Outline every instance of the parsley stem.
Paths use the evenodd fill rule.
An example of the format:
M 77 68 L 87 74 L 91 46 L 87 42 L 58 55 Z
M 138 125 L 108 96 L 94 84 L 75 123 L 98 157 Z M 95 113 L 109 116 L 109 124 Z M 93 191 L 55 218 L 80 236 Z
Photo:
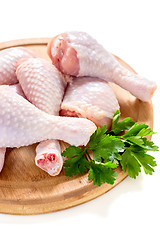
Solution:
M 88 158 L 89 158 L 90 161 L 92 161 L 92 160 L 89 154 L 87 149 L 86 148 L 86 153 Z

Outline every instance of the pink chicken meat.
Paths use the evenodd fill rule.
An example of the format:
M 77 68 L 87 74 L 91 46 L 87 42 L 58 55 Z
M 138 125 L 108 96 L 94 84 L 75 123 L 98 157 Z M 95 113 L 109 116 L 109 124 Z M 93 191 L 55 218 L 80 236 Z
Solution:
M 143 101 L 150 101 L 153 94 L 157 87 L 155 82 L 149 80 L 145 78 L 131 72 L 125 68 L 108 52 L 94 39 L 86 33 L 82 32 L 66 32 L 55 37 L 49 42 L 48 47 L 48 53 L 51 59 L 53 64 L 62 72 L 66 74 L 79 77 L 80 76 L 84 76 L 97 77 L 109 81 L 113 82 L 125 89 L 138 98 Z
M 21 96 L 16 93 L 9 86 L 3 85 L 5 86 L 0 86 L 0 100 L 1 104 L 0 119 L 0 127 L 1 131 L 0 146 L 1 148 L 6 147 L 15 147 L 26 146 L 38 142 L 49 139 L 56 139 L 61 140 L 75 146 L 86 145 L 88 142 L 92 134 L 96 129 L 95 124 L 89 120 L 85 119 L 66 117 L 54 116 L 50 115 L 39 109 L 32 104 Z
M 29 50 L 27 48 L 21 47 L 12 47 L 14 48 L 10 48 L 3 50 L 0 51 L 0 85 L 1 85 L 5 84 L 10 85 L 14 84 L 18 82 L 16 75 L 16 70 L 17 62 L 22 59 L 25 58 L 31 58 L 35 57 L 34 53 L 33 53 Z
M 111 123 L 114 114 L 117 109 L 119 109 L 119 105 L 117 100 L 111 88 L 108 83 L 104 81 L 97 78 L 85 77 L 81 77 L 75 78 L 72 82 L 67 88 L 61 107 L 61 116 L 81 117 L 86 118 L 93 121 L 97 126 L 101 126 L 106 125 L 109 130 Z
M 39 143 L 36 149 L 36 152 L 37 154 L 35 158 L 36 165 L 48 173 L 52 176 L 55 176 L 59 174 L 62 168 L 63 164 L 63 160 L 61 154 L 61 148 L 58 140 L 47 140 L 45 141 L 41 141 L 43 142 Z
M 49 114 L 59 115 L 60 105 L 62 101 L 63 96 L 66 85 L 66 82 L 62 74 L 51 64 L 47 61 L 43 59 L 39 58 L 34 58 L 21 61 L 17 68 L 17 77 L 26 96 L 29 101 L 35 105 L 35 106 Z M 40 143 L 39 144 L 36 149 L 36 154 L 35 161 L 37 166 L 38 166 L 53 176 L 58 175 L 62 168 L 63 164 L 63 160 L 61 156 L 61 149 L 58 141 L 54 140 L 47 140 Z

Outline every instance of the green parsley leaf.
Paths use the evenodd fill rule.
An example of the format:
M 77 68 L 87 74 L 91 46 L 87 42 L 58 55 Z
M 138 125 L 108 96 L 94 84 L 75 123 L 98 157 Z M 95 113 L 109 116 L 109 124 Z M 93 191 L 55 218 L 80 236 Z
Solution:
M 65 176 L 70 176 L 70 177 L 74 174 L 75 176 L 79 172 L 82 174 L 88 170 L 90 165 L 86 158 L 85 157 L 84 152 L 80 147 L 70 146 L 62 153 L 62 156 L 69 158 L 67 159 L 69 160 L 65 160 L 64 164 L 63 164 L 65 172 Z
M 141 129 L 137 135 L 137 136 L 141 136 L 142 137 L 151 135 L 156 134 L 156 133 L 151 130 L 152 129 L 147 126 L 149 125 L 142 125 L 145 127 Z
M 62 154 L 62 156 L 66 157 L 64 164 L 65 175 L 68 176 L 77 175 L 78 173 L 82 174 L 87 171 L 89 172 L 88 179 L 92 181 L 99 186 L 103 183 L 114 184 L 117 174 L 113 169 L 120 165 L 122 166 L 122 170 L 125 172 L 127 171 L 129 176 L 133 178 L 137 177 L 141 171 L 141 167 L 143 168 L 145 173 L 152 175 L 154 171 L 153 167 L 155 167 L 156 163 L 151 155 L 147 154 L 146 155 L 146 151 L 157 151 L 160 149 L 151 141 L 147 140 L 147 136 L 155 134 L 147 124 L 141 123 L 136 123 L 129 117 L 119 121 L 120 116 L 120 112 L 118 109 L 114 115 L 112 124 L 111 131 L 107 132 L 106 126 L 98 127 L 96 131 L 92 135 L 89 142 L 88 147 L 79 147 L 71 146 L 67 148 Z M 125 129 L 125 132 L 122 136 L 122 133 Z
M 149 126 L 143 123 L 138 124 L 140 123 L 136 123 L 121 137 L 126 138 L 132 136 L 141 136 L 141 137 L 154 134 L 156 133 L 154 132 L 148 127 Z M 145 135 L 146 134 L 148 135 Z
M 113 118 L 111 131 L 109 132 L 113 132 L 116 136 L 117 135 L 125 130 L 127 130 L 134 125 L 135 122 L 129 117 L 126 118 L 121 121 L 119 121 L 120 115 L 120 110 L 117 110 L 114 115 Z
M 122 155 L 122 160 L 120 162 L 123 171 L 126 172 L 127 169 L 127 171 L 129 176 L 133 178 L 137 178 L 135 177 L 139 175 L 139 172 L 141 172 L 141 168 L 140 168 L 141 166 L 137 160 L 135 158 L 133 154 L 132 156 L 132 151 L 129 149 L 127 149 Z
M 139 123 L 135 123 L 129 130 L 130 131 L 126 132 L 123 136 L 120 136 L 125 139 L 131 145 L 135 144 L 141 147 L 145 150 L 150 151 L 158 151 L 158 146 L 154 145 L 155 144 L 151 141 L 147 140 L 148 139 L 144 137 L 151 135 L 156 133 L 154 132 L 149 127 L 149 126 L 143 123 L 137 124 Z
M 144 145 L 140 146 L 145 149 L 143 150 L 152 151 L 158 151 L 159 149 L 159 147 L 155 145 L 153 141 L 150 141 L 146 139 L 148 138 L 143 138 L 144 144 Z
M 145 151 L 140 148 L 131 147 L 127 149 L 126 150 L 122 155 L 122 159 L 120 162 L 121 165 L 124 172 L 128 171 L 128 175 L 133 178 L 137 178 L 135 177 L 139 175 L 139 172 L 141 172 L 141 166 L 142 166 L 146 174 L 148 174 L 153 175 L 151 174 L 155 171 L 153 170 L 155 169 L 151 168 L 156 166 L 156 162 L 153 159 L 155 158 L 145 153 Z
M 144 138 L 143 136 L 143 138 L 139 136 L 130 136 L 132 137 L 127 137 L 126 140 L 128 141 L 125 141 L 131 144 L 129 145 L 135 145 L 133 144 L 137 145 L 145 150 L 150 151 L 158 151 L 159 147 L 155 145 L 154 144 L 152 141 L 147 140 L 147 138 Z
M 112 128 L 114 128 L 117 124 L 119 120 L 120 116 L 120 110 L 118 109 L 114 114 L 112 122 Z
M 110 161 L 114 161 L 114 159 L 118 158 L 119 152 L 123 152 L 124 150 L 124 144 L 122 140 L 114 136 L 106 135 L 106 130 L 107 132 L 106 125 L 105 125 L 101 127 L 103 128 L 98 127 L 98 129 L 92 135 L 89 142 L 89 149 L 92 150 L 93 154 L 93 159 L 97 161 L 102 162 L 102 160 L 105 162 Z
M 113 185 L 116 179 L 114 178 L 118 176 L 115 171 L 113 171 L 110 167 L 109 169 L 108 164 L 106 165 L 102 163 L 98 162 L 94 161 L 96 162 L 92 161 L 94 162 L 91 162 L 91 166 L 89 172 L 88 178 L 89 180 L 93 180 L 95 186 L 96 185 L 101 186 L 102 183 L 107 183 Z
M 139 136 L 132 136 L 125 138 L 130 142 L 137 145 L 142 146 L 144 143 L 143 139 Z
M 83 153 L 82 149 L 79 147 L 74 146 L 70 146 L 64 150 L 62 154 L 62 156 L 69 158 L 72 158 L 78 155 Z
M 114 136 L 106 135 L 106 133 L 104 137 L 103 134 L 101 139 L 99 139 L 99 143 L 93 148 L 93 147 L 91 148 L 93 152 L 93 159 L 97 161 L 102 161 L 103 158 L 104 162 L 108 161 L 112 159 L 114 160 L 119 152 L 123 152 L 124 150 L 124 144 L 122 140 Z M 89 144 L 91 147 L 90 143 Z
M 99 126 L 96 131 L 91 135 L 89 143 L 90 149 L 95 149 L 98 145 L 99 147 L 100 143 L 103 139 L 104 138 L 106 137 L 106 134 L 105 134 L 107 131 L 106 125 L 105 125 L 100 128 Z
M 155 169 L 151 168 L 157 166 L 156 162 L 154 161 L 154 157 L 145 153 L 140 152 L 138 153 L 134 153 L 135 157 L 136 157 L 140 164 L 143 168 L 145 173 L 151 175 L 153 174 L 154 170 Z

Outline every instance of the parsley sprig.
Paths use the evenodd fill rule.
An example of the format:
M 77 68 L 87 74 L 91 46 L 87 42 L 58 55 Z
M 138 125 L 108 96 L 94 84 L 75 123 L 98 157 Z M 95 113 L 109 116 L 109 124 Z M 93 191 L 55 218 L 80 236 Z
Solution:
M 147 136 L 155 134 L 147 124 L 141 123 L 139 124 L 134 122 L 130 117 L 126 118 L 121 121 L 119 120 L 120 116 L 120 112 L 118 109 L 115 113 L 113 118 L 111 130 L 107 132 L 106 126 L 98 127 L 96 131 L 92 135 L 89 142 L 88 146 L 84 146 L 80 147 L 70 146 L 63 151 L 62 156 L 66 157 L 64 164 L 65 175 L 70 177 L 79 173 L 82 174 L 88 171 L 88 180 L 93 180 L 94 184 L 101 186 L 102 183 L 114 184 L 117 176 L 118 176 L 115 170 L 116 167 L 121 166 L 123 171 L 126 172 L 127 170 L 129 177 L 136 178 L 141 171 L 141 167 L 143 168 L 145 173 L 152 175 L 154 171 L 153 167 L 157 166 L 155 160 L 154 162 L 154 157 L 146 153 L 146 151 L 158 151 L 158 147 L 151 141 L 147 140 Z

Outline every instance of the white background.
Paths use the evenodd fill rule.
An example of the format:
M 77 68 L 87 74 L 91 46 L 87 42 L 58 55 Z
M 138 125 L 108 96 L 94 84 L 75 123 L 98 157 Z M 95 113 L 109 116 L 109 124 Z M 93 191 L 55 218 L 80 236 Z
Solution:
M 136 0 L 132 1 L 98 0 L 95 1 L 79 0 L 33 1 L 6 0 L 1 2 L 0 21 L 0 42 L 16 39 L 40 37 L 51 37 L 59 33 L 70 30 L 77 30 L 86 31 L 99 41 L 109 51 L 120 57 L 136 70 L 139 74 L 156 81 L 160 87 L 160 12 L 159 1 L 150 1 Z M 0 214 L 0 231 L 1 237 L 16 239 L 87 239 L 118 239 L 160 239 L 160 234 L 159 230 L 160 226 L 159 218 L 160 212 L 160 170 L 159 153 L 154 153 L 158 165 L 153 176 L 145 176 L 143 172 L 136 180 L 128 178 L 112 190 L 104 195 L 92 201 L 70 209 L 54 213 L 35 216 L 16 216 Z M 160 100 L 160 91 L 158 88 L 153 98 L 154 114 L 154 131 L 159 132 L 152 138 L 158 146 L 160 141 L 160 128 L 159 124 Z

